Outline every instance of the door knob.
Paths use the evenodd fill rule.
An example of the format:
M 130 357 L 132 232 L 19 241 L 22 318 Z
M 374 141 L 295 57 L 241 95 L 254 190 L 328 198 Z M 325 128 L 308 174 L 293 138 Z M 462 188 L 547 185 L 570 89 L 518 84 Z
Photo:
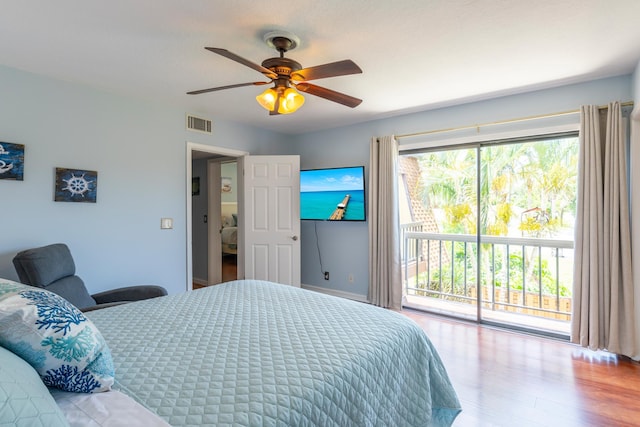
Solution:
M 298 239 L 298 236 L 296 235 L 295 235 L 290 238 L 295 241 L 299 240 Z

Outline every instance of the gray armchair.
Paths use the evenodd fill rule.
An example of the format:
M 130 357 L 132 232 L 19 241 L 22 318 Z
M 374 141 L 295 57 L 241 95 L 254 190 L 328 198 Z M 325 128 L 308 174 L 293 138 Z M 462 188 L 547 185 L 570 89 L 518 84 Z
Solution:
M 67 245 L 60 243 L 50 245 L 19 252 L 13 259 L 14 266 L 21 282 L 28 285 L 43 288 L 53 292 L 61 296 L 83 311 L 88 311 L 129 302 L 167 295 L 166 291 L 163 287 L 152 285 L 142 285 L 120 288 L 91 295 L 87 290 L 82 279 L 75 275 L 75 263 Z

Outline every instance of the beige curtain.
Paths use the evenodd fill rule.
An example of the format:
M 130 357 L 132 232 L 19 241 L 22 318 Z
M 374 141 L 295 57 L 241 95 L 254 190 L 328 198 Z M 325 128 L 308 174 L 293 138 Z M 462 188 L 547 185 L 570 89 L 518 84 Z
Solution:
M 372 138 L 370 149 L 369 195 L 368 211 L 369 225 L 369 259 L 370 277 L 368 297 L 370 303 L 382 307 L 401 310 L 402 287 L 401 282 L 400 247 L 400 230 L 399 221 L 397 185 L 398 143 L 394 136 L 387 136 L 379 138 Z
M 575 248 L 572 325 L 572 342 L 594 349 L 602 349 L 632 357 L 635 351 L 634 294 L 631 261 L 631 248 L 629 218 L 629 206 L 627 182 L 627 158 L 624 128 L 620 104 L 616 102 L 609 104 L 605 117 L 596 106 L 582 106 L 581 111 L 580 148 Z
M 636 273 L 634 276 L 636 331 L 636 350 L 633 359 L 640 362 L 640 272 L 640 240 L 640 201 L 640 106 L 636 104 L 631 114 L 630 149 L 630 194 L 632 195 L 630 199 L 631 206 L 632 252 L 632 263 L 633 269 Z

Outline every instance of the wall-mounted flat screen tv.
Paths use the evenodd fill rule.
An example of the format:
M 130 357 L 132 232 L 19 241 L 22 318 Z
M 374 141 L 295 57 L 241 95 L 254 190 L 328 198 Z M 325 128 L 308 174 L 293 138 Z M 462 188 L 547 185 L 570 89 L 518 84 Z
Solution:
M 351 221 L 366 221 L 366 210 L 364 172 L 364 166 L 357 166 L 353 167 L 347 167 L 304 170 L 300 171 L 300 186 L 301 190 L 300 201 L 300 214 L 302 220 Z

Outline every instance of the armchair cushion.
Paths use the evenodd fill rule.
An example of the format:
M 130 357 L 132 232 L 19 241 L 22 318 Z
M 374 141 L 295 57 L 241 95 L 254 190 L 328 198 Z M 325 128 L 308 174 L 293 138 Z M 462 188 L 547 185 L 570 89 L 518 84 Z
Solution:
M 80 309 L 84 309 L 96 305 L 96 302 L 88 292 L 84 283 L 81 278 L 75 275 L 76 270 L 74 261 L 69 249 L 66 244 L 59 243 L 26 250 L 18 253 L 13 259 L 14 266 L 21 282 L 28 285 L 46 289 L 61 296 Z
M 97 302 L 88 292 L 81 278 L 75 275 L 62 278 L 52 283 L 44 288 L 59 295 L 66 299 L 79 309 L 83 310 L 89 307 L 95 306 Z
M 21 252 L 14 257 L 14 265 L 21 282 L 34 286 L 45 288 L 53 282 L 62 278 L 75 275 L 76 270 L 74 261 L 67 245 L 58 243 L 38 248 L 30 249 Z

